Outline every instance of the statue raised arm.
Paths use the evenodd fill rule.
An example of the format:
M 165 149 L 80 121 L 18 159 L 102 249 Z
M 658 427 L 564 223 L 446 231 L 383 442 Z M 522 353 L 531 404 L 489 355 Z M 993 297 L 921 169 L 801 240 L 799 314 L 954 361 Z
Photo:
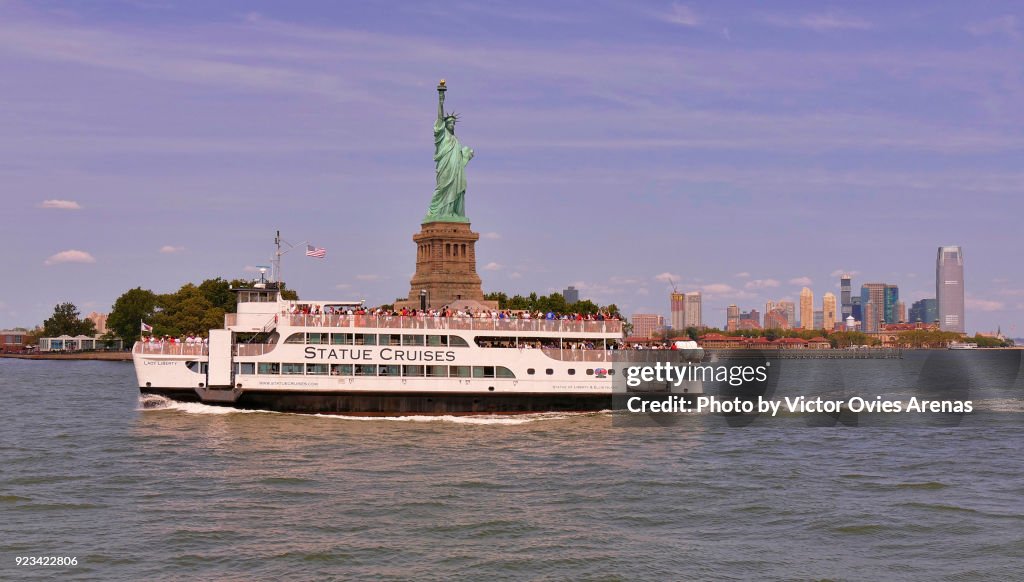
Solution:
M 434 126 L 435 153 L 434 154 L 436 181 L 435 188 L 428 212 L 423 222 L 469 222 L 465 215 L 465 198 L 466 186 L 465 167 L 474 154 L 472 149 L 461 145 L 455 135 L 455 125 L 457 121 L 457 114 L 444 112 L 444 102 L 447 88 L 443 78 L 438 86 L 438 116 Z

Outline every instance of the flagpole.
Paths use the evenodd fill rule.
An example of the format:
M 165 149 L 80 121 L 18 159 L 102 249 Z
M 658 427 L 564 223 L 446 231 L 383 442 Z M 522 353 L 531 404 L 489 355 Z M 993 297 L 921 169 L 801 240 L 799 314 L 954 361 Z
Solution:
M 281 283 L 281 257 L 299 246 L 309 244 L 309 241 L 304 242 L 299 245 L 295 245 L 281 238 L 280 231 L 278 230 L 275 237 L 275 252 L 272 261 L 272 282 Z M 281 246 L 282 242 L 289 247 L 282 251 Z

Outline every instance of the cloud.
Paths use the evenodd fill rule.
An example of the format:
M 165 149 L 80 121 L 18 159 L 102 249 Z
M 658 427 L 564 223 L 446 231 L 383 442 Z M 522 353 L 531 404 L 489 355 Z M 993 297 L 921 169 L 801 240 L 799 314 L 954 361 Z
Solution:
M 751 276 L 749 272 L 739 272 L 734 275 L 735 277 L 740 278 L 748 278 Z
M 497 240 L 501 239 L 501 235 L 496 232 L 487 232 L 482 234 L 481 238 L 488 240 Z
M 1017 39 L 1022 36 L 1018 28 L 1017 16 L 1013 15 L 1004 15 L 993 19 L 971 23 L 966 26 L 966 30 L 971 34 L 975 36 L 983 36 L 1004 35 L 1012 39 Z
M 865 30 L 873 28 L 873 23 L 858 17 L 831 12 L 818 14 L 809 14 L 801 16 L 769 15 L 762 18 L 765 23 L 775 26 L 790 28 L 799 28 L 821 32 L 836 30 Z
M 688 27 L 694 27 L 700 25 L 700 19 L 692 9 L 685 5 L 677 3 L 673 3 L 672 8 L 661 16 L 662 20 L 670 23 Z
M 159 252 L 165 254 L 171 254 L 184 251 L 186 247 L 180 246 L 165 245 L 160 248 Z
M 1000 311 L 1006 308 L 1003 302 L 973 298 L 965 298 L 965 306 L 970 309 L 986 312 Z
M 806 276 L 801 277 L 793 278 L 788 281 L 790 285 L 805 286 L 809 286 L 813 283 L 812 279 Z
M 339 283 L 334 286 L 334 288 L 340 290 L 344 290 L 351 289 L 353 285 L 346 283 Z
M 63 263 L 96 263 L 95 257 L 86 252 L 72 249 L 60 252 L 53 255 L 44 261 L 44 265 L 48 266 Z
M 668 272 L 664 272 L 654 276 L 654 279 L 661 282 L 671 284 L 680 281 L 681 277 L 679 275 Z
M 859 274 L 859 271 L 842 269 L 836 269 L 830 273 L 830 277 L 834 278 L 839 277 L 845 274 L 850 276 L 851 278 Z
M 518 272 L 513 272 L 507 276 L 511 279 L 520 279 L 522 276 L 522 274 Z
M 778 280 L 772 279 L 762 279 L 752 280 L 748 282 L 744 285 L 746 289 L 759 289 L 772 288 L 779 287 L 780 283 Z
M 502 269 L 503 267 L 502 265 L 496 262 L 488 262 L 483 268 L 484 270 L 491 271 L 497 271 Z
M 383 278 L 377 274 L 360 274 L 355 276 L 356 280 L 368 282 L 377 281 Z
M 51 199 L 49 200 L 44 200 L 39 206 L 40 208 L 49 209 L 78 210 L 82 207 L 75 201 L 67 200 Z

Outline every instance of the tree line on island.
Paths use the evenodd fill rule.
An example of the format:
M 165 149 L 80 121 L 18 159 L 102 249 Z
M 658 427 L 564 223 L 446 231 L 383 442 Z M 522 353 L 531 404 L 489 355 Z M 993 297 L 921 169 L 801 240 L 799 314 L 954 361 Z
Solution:
M 829 341 L 833 348 L 845 348 L 853 346 L 878 346 L 882 343 L 879 338 L 859 331 L 835 331 L 828 333 L 823 330 L 786 330 L 778 328 L 726 331 L 716 328 L 703 328 L 689 327 L 684 330 L 670 330 L 663 335 L 664 339 L 687 339 L 698 340 L 701 336 L 714 333 L 728 336 L 752 338 L 763 337 L 771 341 L 783 338 L 798 338 L 806 340 L 823 337 Z M 972 337 L 966 337 L 956 332 L 933 330 L 910 330 L 894 332 L 900 345 L 912 348 L 943 348 L 954 342 L 968 341 L 976 344 L 980 347 L 1010 347 L 1014 345 L 1012 340 L 1003 340 L 978 334 Z

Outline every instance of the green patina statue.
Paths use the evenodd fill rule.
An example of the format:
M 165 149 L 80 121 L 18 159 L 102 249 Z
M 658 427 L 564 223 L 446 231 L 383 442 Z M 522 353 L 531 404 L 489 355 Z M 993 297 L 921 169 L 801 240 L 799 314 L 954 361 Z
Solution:
M 465 168 L 474 155 L 474 151 L 468 147 L 463 147 L 455 136 L 456 115 L 452 113 L 444 114 L 444 103 L 446 86 L 443 78 L 437 88 L 439 96 L 438 115 L 434 125 L 436 185 L 428 212 L 422 223 L 437 222 L 469 222 L 465 215 L 465 195 L 467 187 Z

